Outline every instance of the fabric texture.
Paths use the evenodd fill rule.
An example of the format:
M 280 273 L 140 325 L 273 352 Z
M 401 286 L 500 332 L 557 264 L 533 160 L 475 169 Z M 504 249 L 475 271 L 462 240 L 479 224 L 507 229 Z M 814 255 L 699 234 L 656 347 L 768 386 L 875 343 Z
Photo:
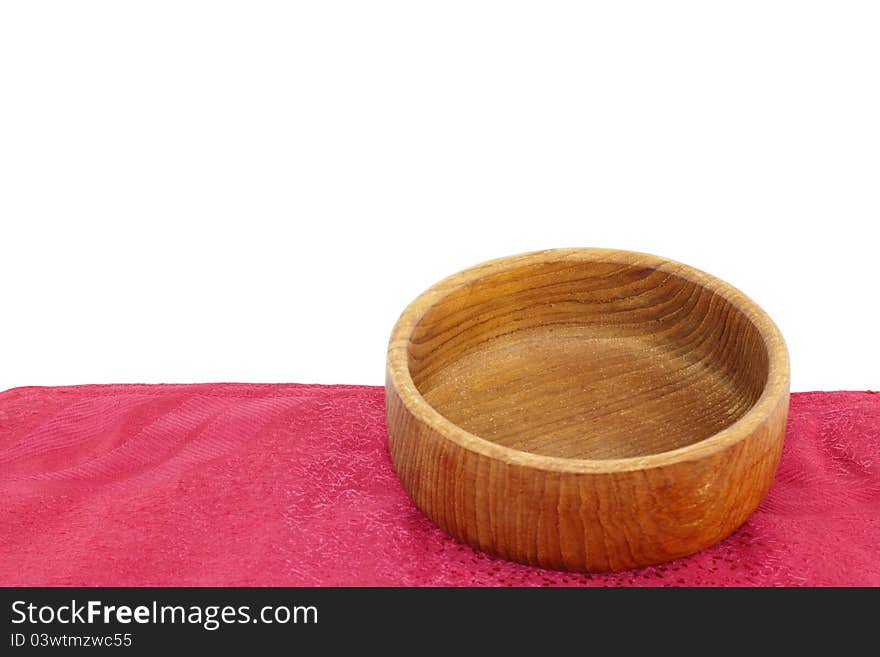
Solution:
M 409 500 L 392 470 L 387 447 L 382 387 L 251 384 L 197 384 L 193 385 L 113 385 L 17 388 L 0 393 L 0 585 L 280 585 L 471 585 L 880 585 L 880 394 L 865 392 L 818 392 L 793 394 L 783 458 L 772 490 L 756 512 L 733 536 L 701 553 L 661 565 L 613 574 L 577 574 L 549 571 L 508 562 L 471 550 L 434 527 Z

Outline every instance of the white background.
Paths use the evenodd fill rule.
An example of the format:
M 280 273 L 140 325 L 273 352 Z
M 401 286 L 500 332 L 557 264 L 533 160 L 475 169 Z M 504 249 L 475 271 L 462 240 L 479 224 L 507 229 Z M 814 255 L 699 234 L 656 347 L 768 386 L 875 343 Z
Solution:
M 105 382 L 271 381 L 382 384 L 387 333 L 412 297 L 440 278 L 490 257 L 556 246 L 606 246 L 653 252 L 705 269 L 744 290 L 771 314 L 789 341 L 795 390 L 880 388 L 877 233 L 880 204 L 880 4 L 873 2 L 454 2 L 153 2 L 4 2 L 0 7 L 0 386 Z

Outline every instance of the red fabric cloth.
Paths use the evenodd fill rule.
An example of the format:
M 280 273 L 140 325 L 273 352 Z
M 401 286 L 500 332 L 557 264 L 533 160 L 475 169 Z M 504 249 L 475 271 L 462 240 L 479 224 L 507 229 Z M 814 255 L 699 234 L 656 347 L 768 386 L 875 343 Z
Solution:
M 508 562 L 473 551 L 433 527 L 410 502 L 393 473 L 386 446 L 382 387 L 285 385 L 201 384 L 193 385 L 126 385 L 17 388 L 0 393 L 0 585 L 847 585 L 880 585 L 880 395 L 863 391 L 793 394 L 784 456 L 772 492 L 744 526 L 727 540 L 694 556 L 657 566 L 615 574 L 594 575 L 553 572 Z

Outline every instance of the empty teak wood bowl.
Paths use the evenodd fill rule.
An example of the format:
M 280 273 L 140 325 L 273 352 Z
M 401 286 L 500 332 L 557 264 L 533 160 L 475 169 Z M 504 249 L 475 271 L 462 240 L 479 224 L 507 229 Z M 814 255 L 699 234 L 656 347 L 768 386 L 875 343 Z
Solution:
M 445 279 L 417 298 L 402 314 L 392 333 L 388 351 L 386 397 L 390 454 L 397 473 L 416 505 L 441 528 L 471 546 L 512 560 L 554 569 L 610 571 L 657 563 L 690 554 L 723 539 L 743 523 L 768 491 L 780 458 L 789 398 L 789 365 L 785 344 L 776 326 L 754 302 L 728 284 L 688 266 L 651 255 L 602 249 L 564 249 L 531 253 L 491 261 Z

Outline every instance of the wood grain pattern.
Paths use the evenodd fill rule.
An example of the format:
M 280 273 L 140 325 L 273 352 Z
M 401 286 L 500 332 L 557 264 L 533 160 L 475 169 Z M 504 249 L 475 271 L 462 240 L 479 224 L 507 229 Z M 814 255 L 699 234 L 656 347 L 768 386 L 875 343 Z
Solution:
M 561 249 L 521 255 L 489 262 L 450 277 L 428 290 L 406 309 L 391 334 L 386 373 L 387 424 L 392 462 L 413 501 L 441 528 L 474 547 L 513 560 L 555 569 L 605 571 L 653 564 L 691 553 L 730 535 L 747 517 L 768 491 L 780 457 L 788 404 L 789 368 L 785 344 L 775 325 L 755 303 L 727 284 L 690 267 L 650 255 L 601 249 Z

